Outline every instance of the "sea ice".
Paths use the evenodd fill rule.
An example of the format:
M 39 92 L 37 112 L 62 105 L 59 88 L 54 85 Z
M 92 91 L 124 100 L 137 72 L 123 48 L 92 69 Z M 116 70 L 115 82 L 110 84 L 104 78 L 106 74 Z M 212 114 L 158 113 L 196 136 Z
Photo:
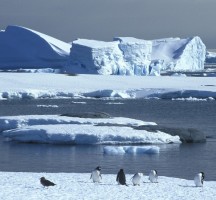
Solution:
M 104 150 L 104 154 L 110 155 L 127 154 L 158 154 L 160 150 L 161 149 L 157 146 L 106 146 L 102 149 Z

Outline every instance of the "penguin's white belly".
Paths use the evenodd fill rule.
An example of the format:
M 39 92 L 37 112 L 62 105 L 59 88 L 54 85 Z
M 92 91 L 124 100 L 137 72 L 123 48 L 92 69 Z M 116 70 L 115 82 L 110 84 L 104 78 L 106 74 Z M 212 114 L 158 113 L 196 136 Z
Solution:
M 149 179 L 152 183 L 157 182 L 157 175 L 151 174 L 149 175 Z
M 137 176 L 133 177 L 132 182 L 135 186 L 136 185 L 140 184 L 141 178 L 141 176 L 135 175 Z
M 201 187 L 203 185 L 201 179 L 202 178 L 198 175 L 196 175 L 194 179 L 194 182 L 197 187 Z
M 93 182 L 100 182 L 101 181 L 100 172 L 96 171 L 93 171 L 92 174 L 92 178 Z

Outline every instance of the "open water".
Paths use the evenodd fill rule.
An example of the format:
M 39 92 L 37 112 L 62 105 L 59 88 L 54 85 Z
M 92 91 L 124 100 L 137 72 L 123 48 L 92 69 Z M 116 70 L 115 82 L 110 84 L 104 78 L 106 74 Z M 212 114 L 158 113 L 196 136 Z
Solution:
M 142 99 L 134 100 L 102 100 L 98 99 L 94 100 L 90 99 L 46 99 L 42 100 L 4 100 L 0 101 L 0 116 L 34 114 L 56 114 L 86 112 L 105 112 L 113 116 L 129 117 L 146 121 L 153 121 L 161 125 L 172 127 L 189 127 L 196 128 L 202 131 L 209 137 L 206 143 L 194 144 L 182 144 L 178 145 L 174 144 L 160 145 L 160 153 L 157 155 L 119 155 L 115 156 L 103 154 L 103 145 L 59 145 L 37 144 L 30 144 L 11 142 L 6 142 L 0 135 L 0 171 L 49 172 L 90 172 L 98 165 L 102 165 L 102 173 L 110 173 L 114 174 L 118 172 L 119 168 L 124 168 L 126 173 L 134 173 L 138 171 L 148 174 L 150 169 L 157 169 L 159 175 L 193 179 L 196 172 L 204 171 L 206 175 L 206 180 L 216 180 L 216 101 L 201 101 L 195 102 L 179 101 L 157 100 L 146 100 Z

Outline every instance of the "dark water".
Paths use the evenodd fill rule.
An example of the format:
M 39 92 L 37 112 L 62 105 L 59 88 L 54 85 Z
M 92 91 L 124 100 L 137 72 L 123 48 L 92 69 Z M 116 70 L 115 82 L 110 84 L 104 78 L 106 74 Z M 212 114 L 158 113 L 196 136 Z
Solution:
M 107 100 L 77 100 L 65 99 L 63 100 L 28 100 L 0 101 L 0 116 L 10 115 L 33 114 L 59 114 L 71 112 L 106 112 L 114 116 L 130 117 L 147 121 L 154 121 L 161 125 L 176 127 L 192 127 L 204 131 L 206 135 L 214 137 L 207 140 L 207 143 L 199 144 L 184 144 L 178 145 L 174 144 L 164 145 L 158 145 L 160 148 L 160 154 L 156 155 L 120 155 L 118 156 L 104 155 L 102 145 L 95 146 L 91 145 L 76 146 L 62 145 L 28 144 L 12 142 L 4 142 L 0 135 L 0 171 L 17 171 L 40 172 L 89 172 L 98 165 L 102 165 L 103 173 L 116 173 L 120 168 L 124 168 L 127 173 L 133 173 L 137 171 L 142 171 L 147 174 L 150 169 L 154 168 L 158 170 L 160 175 L 178 177 L 192 179 L 195 173 L 199 171 L 205 171 L 207 180 L 216 180 L 216 135 L 215 131 L 216 127 L 216 101 L 198 102 L 166 101 L 167 100 L 117 100 L 113 101 Z M 53 105 L 53 107 L 45 107 L 45 105 Z M 116 104 L 106 104 L 111 102 Z M 119 102 L 124 104 L 118 104 Z

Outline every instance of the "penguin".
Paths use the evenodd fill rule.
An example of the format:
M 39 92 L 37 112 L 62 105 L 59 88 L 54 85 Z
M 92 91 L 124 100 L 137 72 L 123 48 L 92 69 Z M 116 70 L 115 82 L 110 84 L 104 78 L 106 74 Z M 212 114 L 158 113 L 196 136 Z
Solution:
M 138 173 L 134 174 L 135 175 L 131 178 L 132 180 L 132 182 L 134 186 L 139 185 L 140 185 L 140 182 L 143 175 L 143 173 Z
M 155 183 L 159 182 L 158 181 L 158 175 L 156 170 L 151 170 L 149 174 L 149 178 L 150 182 Z
M 202 187 L 204 182 L 205 175 L 204 172 L 199 172 L 201 173 L 196 174 L 194 178 L 194 182 L 196 187 Z
M 129 186 L 126 184 L 126 179 L 125 174 L 123 169 L 120 169 L 117 175 L 116 180 L 118 183 L 118 184 L 123 185 Z
M 90 179 L 92 179 L 94 183 L 96 182 L 100 182 L 102 178 L 101 174 L 100 170 L 101 172 L 101 167 L 99 166 L 95 168 L 96 169 L 92 171 Z
M 56 184 L 46 179 L 44 178 L 46 177 L 41 177 L 40 180 L 40 182 L 44 187 L 55 186 Z

